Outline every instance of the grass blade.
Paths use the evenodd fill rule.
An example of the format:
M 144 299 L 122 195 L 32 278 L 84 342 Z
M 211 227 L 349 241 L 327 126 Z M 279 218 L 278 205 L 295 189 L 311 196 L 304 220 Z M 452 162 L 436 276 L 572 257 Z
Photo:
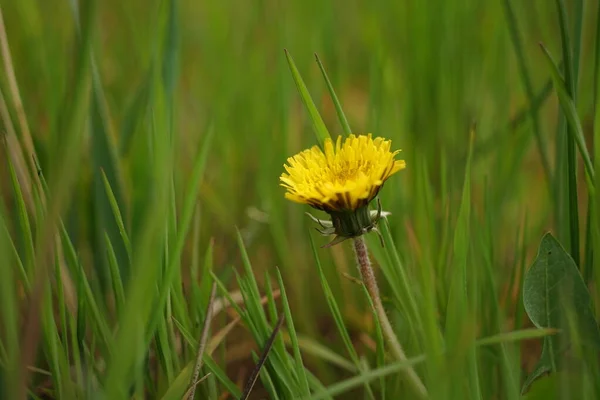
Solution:
M 577 73 L 573 71 L 574 65 L 572 59 L 572 52 L 571 48 L 572 44 L 569 37 L 569 30 L 565 5 L 563 0 L 556 0 L 559 17 L 559 23 L 562 46 L 562 51 L 564 63 L 564 81 L 566 89 L 566 97 L 571 99 L 574 109 L 567 111 L 564 105 L 565 101 L 561 100 L 561 105 L 569 123 L 566 126 L 567 133 L 566 137 L 567 141 L 566 150 L 568 199 L 570 251 L 576 264 L 580 266 L 579 225 L 579 220 L 577 184 L 577 165 L 575 149 L 575 143 L 579 134 L 573 124 L 573 118 L 577 116 L 575 106 Z M 582 154 L 581 147 L 585 148 L 585 143 L 581 135 L 581 141 L 578 145 Z M 549 53 L 544 51 L 548 57 Z M 593 171 L 590 167 L 588 171 Z
M 560 104 L 571 129 L 569 132 L 572 136 L 572 140 L 576 143 L 583 160 L 588 182 L 593 190 L 594 188 L 594 168 L 587 149 L 580 120 L 578 116 L 576 107 L 566 88 L 565 82 L 561 77 L 556 65 L 547 49 L 541 43 L 540 45 L 545 55 L 549 67 Z
M 537 109 L 533 105 L 537 103 L 532 81 L 526 63 L 521 36 L 519 31 L 517 19 L 512 5 L 510 0 L 503 0 L 504 9 L 508 22 L 509 32 L 517 60 L 519 75 L 521 79 L 521 83 L 524 87 L 529 105 L 527 109 L 529 117 L 532 123 L 534 136 L 536 141 L 546 179 L 550 188 L 550 193 L 552 193 L 551 186 L 553 182 L 545 140 L 542 134 Z
M 316 137 L 319 144 L 323 149 L 326 139 L 331 138 L 331 136 L 328 131 L 322 118 L 319 113 L 297 68 L 290 54 L 286 48 L 285 53 L 288 63 L 290 69 L 298 91 L 311 119 Z
M 341 104 L 329 79 L 327 75 L 323 65 L 317 54 L 315 54 L 316 61 L 322 73 L 323 77 L 326 82 L 330 95 L 335 107 L 338 118 L 343 129 L 344 135 L 350 135 L 352 132 L 347 119 L 343 111 Z
M 245 386 L 242 394 L 239 400 L 247 400 L 257 380 L 261 370 L 267 358 L 275 340 L 276 336 L 280 329 L 284 321 L 285 314 L 283 312 L 279 317 L 279 318 L 270 336 L 265 344 L 260 358 L 257 364 L 251 374 Z

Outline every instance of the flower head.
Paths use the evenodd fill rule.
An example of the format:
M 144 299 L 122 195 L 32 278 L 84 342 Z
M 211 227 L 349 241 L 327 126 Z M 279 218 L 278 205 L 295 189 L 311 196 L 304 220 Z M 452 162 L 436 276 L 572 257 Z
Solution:
M 391 141 L 379 137 L 374 139 L 369 135 L 349 135 L 342 144 L 342 140 L 339 136 L 334 146 L 332 139 L 328 139 L 324 145 L 325 153 L 317 146 L 303 151 L 287 160 L 288 164 L 284 166 L 287 172 L 282 174 L 280 178 L 282 184 L 287 190 L 285 197 L 294 202 L 307 204 L 327 212 L 335 212 L 352 211 L 367 205 L 376 196 L 386 180 L 392 175 L 405 167 L 405 160 L 394 160 L 400 150 L 390 151 Z
M 367 206 L 376 196 L 387 179 L 392 175 L 405 167 L 405 161 L 394 159 L 401 150 L 391 151 L 391 141 L 378 137 L 374 139 L 370 135 L 350 135 L 343 141 L 339 136 L 334 146 L 332 139 L 325 140 L 323 152 L 317 145 L 307 149 L 288 159 L 284 167 L 286 171 L 280 178 L 282 186 L 286 188 L 285 198 L 295 202 L 310 205 L 331 215 L 332 221 L 318 221 L 324 229 L 321 233 L 328 234 L 335 233 L 341 238 L 358 236 L 373 229 L 381 214 L 381 208 L 376 212 L 369 212 Z

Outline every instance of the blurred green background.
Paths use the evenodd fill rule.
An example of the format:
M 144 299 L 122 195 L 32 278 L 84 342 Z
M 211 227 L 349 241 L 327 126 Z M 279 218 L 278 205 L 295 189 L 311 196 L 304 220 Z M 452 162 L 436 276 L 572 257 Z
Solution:
M 233 270 L 241 270 L 242 259 L 235 233 L 239 229 L 261 292 L 279 267 L 298 335 L 345 354 L 325 300 L 308 236 L 320 247 L 330 239 L 314 235 L 313 224 L 304 214 L 310 208 L 285 201 L 279 179 L 286 158 L 316 143 L 311 123 L 299 97 L 283 51 L 288 49 L 333 136 L 342 132 L 314 54 L 320 56 L 354 131 L 392 139 L 408 168 L 390 179 L 381 193 L 383 208 L 393 213 L 387 221 L 398 259 L 391 262 L 374 237 L 368 237 L 376 264 L 402 265 L 408 274 L 416 300 L 444 322 L 455 260 L 457 229 L 468 154 L 470 129 L 475 123 L 466 251 L 470 268 L 491 273 L 475 273 L 477 303 L 473 315 L 464 314 L 463 322 L 478 326 L 476 338 L 530 326 L 522 308 L 520 294 L 523 271 L 533 262 L 542 233 L 552 230 L 570 252 L 581 254 L 583 276 L 590 281 L 592 267 L 585 242 L 588 219 L 588 192 L 581 163 L 578 174 L 580 248 L 573 251 L 569 218 L 562 136 L 564 122 L 539 42 L 546 46 L 557 63 L 563 58 L 556 2 L 500 0 L 320 1 L 104 1 L 94 5 L 75 1 L 2 0 L 0 85 L 3 132 L 15 139 L 0 167 L 4 220 L 31 281 L 46 269 L 55 278 L 54 260 L 40 250 L 58 234 L 50 229 L 60 215 L 78 261 L 65 262 L 80 308 L 84 274 L 103 317 L 78 314 L 76 324 L 91 324 L 81 339 L 93 343 L 100 317 L 113 329 L 144 302 L 140 323 L 154 313 L 189 315 L 190 336 L 198 337 L 210 286 L 198 268 L 210 256 L 215 275 L 232 291 L 238 288 Z M 373 317 L 361 287 L 344 275 L 357 276 L 349 246 L 341 245 L 317 253 L 358 353 L 368 358 L 375 355 Z M 565 1 L 577 81 L 576 107 L 588 142 L 592 143 L 598 1 Z M 244 382 L 254 365 L 250 351 L 261 352 L 252 328 L 237 328 L 228 335 L 214 359 L 234 383 Z M 380 284 L 393 321 L 411 356 L 428 349 L 408 324 L 401 299 L 388 276 L 381 276 Z M 6 240 L 5 273 L 18 290 L 2 302 L 10 305 L 13 337 L 27 318 L 32 297 L 17 270 Z M 170 342 L 174 356 L 158 365 L 160 379 L 148 384 L 149 398 L 160 397 L 194 353 Z M 307 350 L 304 363 L 325 386 L 352 375 Z M 511 347 L 516 376 L 527 376 L 540 354 L 538 340 Z M 481 366 L 484 398 L 510 398 L 495 379 L 498 364 L 484 358 Z M 40 207 L 29 137 L 49 186 L 47 214 Z M 34 373 L 29 386 L 32 393 L 56 396 L 56 381 Z M 129 257 L 101 171 L 111 187 L 134 250 Z M 143 292 L 173 272 L 165 312 L 153 292 Z M 51 344 L 47 338 L 39 343 L 35 366 L 53 371 Z M 109 249 L 124 286 L 125 308 L 114 311 L 115 277 Z M 16 167 L 20 187 L 34 187 L 20 201 L 12 185 L 9 163 Z M 57 334 L 66 352 L 71 345 L 62 328 L 73 329 L 65 316 L 65 327 L 42 327 Z M 30 247 L 21 217 L 23 200 L 34 231 Z M 60 310 L 59 284 L 53 283 L 46 296 Z M 15 359 L 23 355 L 32 340 L 22 342 Z M 214 326 L 224 326 L 232 317 L 218 316 Z M 192 170 L 200 158 L 205 167 L 195 176 Z M 190 206 L 189 230 L 180 233 Z M 359 389 L 341 398 L 363 398 Z M 199 177 L 197 196 L 188 186 Z M 399 393 L 404 389 L 389 389 L 388 396 Z M 452 383 L 454 371 L 443 379 Z M 104 377 L 103 367 L 93 373 Z

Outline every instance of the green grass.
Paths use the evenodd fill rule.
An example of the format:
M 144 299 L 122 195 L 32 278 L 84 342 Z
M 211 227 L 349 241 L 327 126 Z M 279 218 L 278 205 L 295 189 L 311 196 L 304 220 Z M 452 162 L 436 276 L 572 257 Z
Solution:
M 276 2 L 86 1 L 41 2 L 1 0 L 0 53 L 0 398 L 41 398 L 180 399 L 187 394 L 196 364 L 200 365 L 195 399 L 240 398 L 252 386 L 248 399 L 385 399 L 412 398 L 403 372 L 413 367 L 434 399 L 600 398 L 598 311 L 600 304 L 600 200 L 597 159 L 600 155 L 600 1 L 427 0 L 330 3 L 313 1 Z M 305 212 L 315 210 L 286 201 L 278 181 L 287 158 L 306 148 L 350 132 L 387 136 L 408 166 L 389 180 L 380 194 L 384 210 L 393 213 L 379 225 L 384 245 L 374 233 L 367 236 L 384 306 L 409 360 L 394 360 L 356 267 L 349 241 L 328 249 Z M 206 320 L 213 284 L 217 287 L 210 324 Z

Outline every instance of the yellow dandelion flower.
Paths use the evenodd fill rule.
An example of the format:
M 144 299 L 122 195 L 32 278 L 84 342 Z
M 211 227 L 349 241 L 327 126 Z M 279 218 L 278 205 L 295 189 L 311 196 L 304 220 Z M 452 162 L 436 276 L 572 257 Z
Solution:
M 386 180 L 392 175 L 405 167 L 405 161 L 394 159 L 401 150 L 391 151 L 391 141 L 378 137 L 374 139 L 370 135 L 351 135 L 342 143 L 342 138 L 338 137 L 335 147 L 332 140 L 328 139 L 325 143 L 325 153 L 317 145 L 287 159 L 288 164 L 284 166 L 287 172 L 282 174 L 280 179 L 283 185 L 287 190 L 285 197 L 294 202 L 306 204 L 325 211 L 351 211 L 367 205 L 376 196 Z
M 288 159 L 284 167 L 286 171 L 280 177 L 281 185 L 286 188 L 285 198 L 303 204 L 308 204 L 317 209 L 323 210 L 332 216 L 332 227 L 339 236 L 350 237 L 359 235 L 373 228 L 375 223 L 367 210 L 368 204 L 374 199 L 385 182 L 389 177 L 405 167 L 405 161 L 394 159 L 401 150 L 391 151 L 391 141 L 380 137 L 373 139 L 371 134 L 366 135 L 350 135 L 343 141 L 339 136 L 334 146 L 332 139 L 327 139 L 324 144 L 324 152 L 317 146 L 307 149 Z

